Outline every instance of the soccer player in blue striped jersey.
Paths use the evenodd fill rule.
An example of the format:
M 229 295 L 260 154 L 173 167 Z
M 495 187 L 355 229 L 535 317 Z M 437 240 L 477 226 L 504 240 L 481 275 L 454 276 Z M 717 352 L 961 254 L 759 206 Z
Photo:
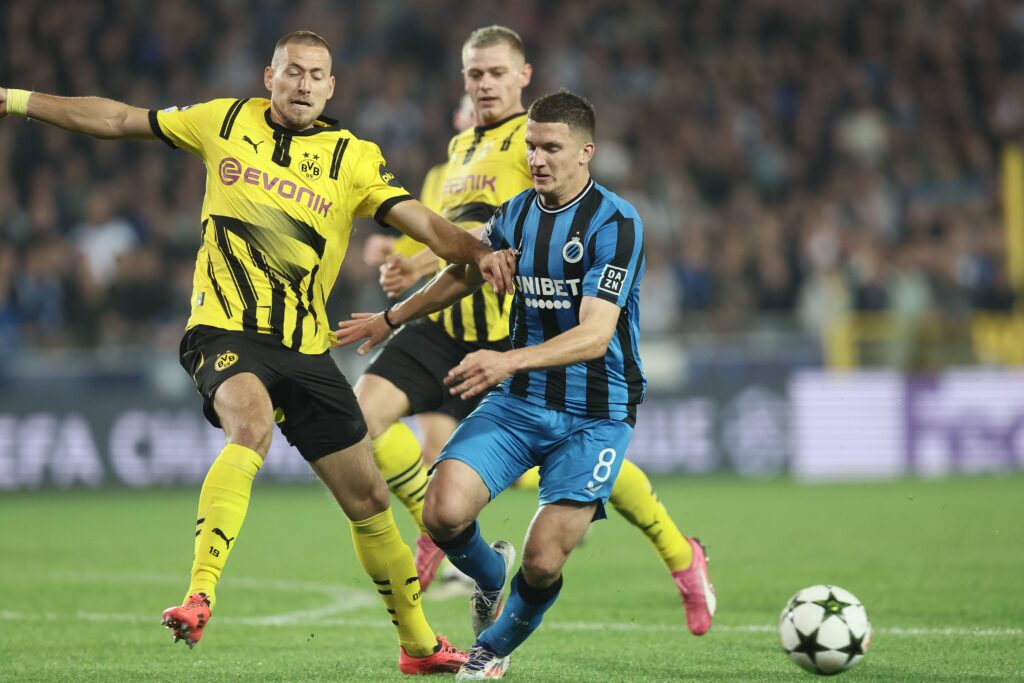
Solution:
M 528 110 L 525 141 L 534 186 L 503 204 L 485 228 L 484 238 L 493 248 L 514 250 L 517 255 L 516 289 L 511 320 L 512 351 L 479 350 L 468 355 L 446 378 L 453 394 L 468 398 L 499 385 L 459 427 L 440 455 L 427 495 L 422 517 L 433 539 L 455 565 L 476 580 L 472 614 L 477 640 L 457 677 L 460 681 L 500 678 L 507 669 L 511 652 L 535 630 L 561 590 L 563 565 L 594 519 L 601 519 L 629 443 L 646 384 L 638 351 L 639 286 L 645 266 L 642 222 L 632 205 L 590 179 L 589 164 L 594 152 L 594 110 L 586 100 L 565 90 L 538 99 Z M 339 344 L 369 338 L 359 349 L 362 354 L 388 337 L 391 327 L 440 309 L 479 287 L 483 281 L 471 267 L 451 266 L 409 299 L 382 314 L 360 316 L 339 326 Z M 540 465 L 539 508 L 526 537 L 522 565 L 511 581 L 511 592 L 504 606 L 505 585 L 514 563 L 514 550 L 506 541 L 484 542 L 476 519 L 483 507 L 527 469 Z M 697 578 L 711 615 L 714 611 L 714 595 L 702 570 Z

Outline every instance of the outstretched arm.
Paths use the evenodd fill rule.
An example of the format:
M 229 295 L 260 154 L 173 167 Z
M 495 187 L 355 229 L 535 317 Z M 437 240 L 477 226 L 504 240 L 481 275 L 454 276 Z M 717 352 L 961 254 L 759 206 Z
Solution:
M 390 336 L 393 330 L 406 322 L 423 317 L 447 307 L 480 288 L 484 281 L 479 271 L 473 265 L 451 265 L 406 300 L 380 313 L 355 313 L 350 320 L 340 321 L 335 334 L 337 346 L 346 345 L 362 339 L 368 340 L 356 350 L 361 355 L 367 353 Z
M 402 201 L 393 206 L 383 218 L 389 224 L 398 228 L 408 235 L 425 244 L 437 255 L 453 264 L 474 264 L 486 282 L 490 283 L 496 293 L 509 293 L 513 291 L 514 258 L 507 252 L 494 252 L 485 244 L 451 222 L 432 211 L 417 200 Z
M 70 131 L 103 139 L 131 138 L 148 139 L 157 138 L 150 127 L 148 110 L 101 97 L 60 97 L 42 93 L 0 88 L 0 116 L 11 114 L 21 114 Z
M 388 255 L 380 268 L 379 282 L 382 288 L 389 298 L 397 298 L 422 278 L 435 274 L 439 267 L 443 265 L 432 251 L 424 248 L 413 255 L 398 253 L 397 247 L 394 252 Z M 482 234 L 484 225 L 466 231 L 471 235 L 479 238 Z M 402 239 L 416 245 L 411 238 L 403 237 Z

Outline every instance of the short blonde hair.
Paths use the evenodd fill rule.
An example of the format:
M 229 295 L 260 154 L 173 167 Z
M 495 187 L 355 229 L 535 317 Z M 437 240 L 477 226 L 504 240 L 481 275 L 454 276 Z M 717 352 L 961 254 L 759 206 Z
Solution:
M 282 48 L 289 44 L 295 43 L 315 47 L 321 47 L 327 50 L 329 57 L 331 56 L 331 49 L 329 44 L 323 37 L 316 33 L 311 31 L 300 30 L 288 33 L 281 37 L 275 45 L 275 53 Z
M 463 60 L 467 50 L 473 48 L 481 48 L 490 47 L 501 43 L 505 43 L 525 60 L 525 51 L 523 41 L 517 32 L 507 27 L 498 25 L 491 25 L 474 30 L 465 42 L 462 49 Z

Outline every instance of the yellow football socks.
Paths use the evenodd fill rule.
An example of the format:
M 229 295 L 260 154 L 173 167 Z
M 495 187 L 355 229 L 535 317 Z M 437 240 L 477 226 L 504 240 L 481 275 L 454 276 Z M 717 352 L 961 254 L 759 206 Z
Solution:
M 432 654 L 438 642 L 423 613 L 420 602 L 421 592 L 417 574 L 410 549 L 401 539 L 391 509 L 384 511 L 364 520 L 351 522 L 353 542 L 360 564 L 373 581 L 384 602 L 393 623 L 397 628 L 399 640 L 406 653 L 413 657 L 423 657 Z
M 227 559 L 243 524 L 248 506 L 253 481 L 264 460 L 255 451 L 236 444 L 227 444 L 210 468 L 204 481 L 199 499 L 194 562 L 187 596 L 200 592 L 207 594 L 211 609 L 215 606 L 215 589 Z
M 413 433 L 404 423 L 396 422 L 372 442 L 372 446 L 376 463 L 391 490 L 407 509 L 422 534 L 427 534 L 422 518 L 422 511 L 428 482 L 427 469 L 422 460 L 420 445 Z
M 649 480 L 640 468 L 628 460 L 624 460 L 610 496 L 610 501 L 614 508 L 635 526 L 641 529 L 654 546 L 658 554 L 671 573 L 688 568 L 692 561 L 692 547 L 688 541 L 681 533 L 663 505 L 657 497 Z

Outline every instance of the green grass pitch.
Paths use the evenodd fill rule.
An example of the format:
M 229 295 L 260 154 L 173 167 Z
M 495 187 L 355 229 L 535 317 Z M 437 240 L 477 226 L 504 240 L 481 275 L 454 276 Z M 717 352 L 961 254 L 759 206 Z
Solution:
M 514 681 L 809 681 L 782 653 L 775 626 L 781 608 L 794 591 L 814 583 L 835 583 L 852 591 L 866 604 L 874 629 L 873 646 L 860 666 L 842 675 L 849 681 L 1004 681 L 1024 678 L 1024 476 L 887 483 L 804 486 L 788 481 L 747 481 L 729 478 L 657 478 L 655 486 L 682 528 L 708 542 L 720 607 L 714 629 L 701 639 L 688 635 L 675 588 L 646 540 L 615 513 L 597 526 L 567 564 L 565 590 L 539 630 L 514 656 L 508 678 Z M 159 623 L 160 610 L 181 599 L 191 559 L 195 489 L 0 494 L 0 681 L 398 681 L 397 644 L 384 610 L 356 562 L 344 517 L 319 484 L 286 487 L 256 486 L 247 521 L 220 585 L 218 609 L 197 649 L 174 644 Z M 535 493 L 512 490 L 486 509 L 481 525 L 488 540 L 506 536 L 518 546 L 535 507 Z M 465 647 L 471 639 L 466 599 L 435 599 L 428 593 L 423 600 L 432 626 Z M 402 509 L 395 510 L 408 541 L 413 529 Z

